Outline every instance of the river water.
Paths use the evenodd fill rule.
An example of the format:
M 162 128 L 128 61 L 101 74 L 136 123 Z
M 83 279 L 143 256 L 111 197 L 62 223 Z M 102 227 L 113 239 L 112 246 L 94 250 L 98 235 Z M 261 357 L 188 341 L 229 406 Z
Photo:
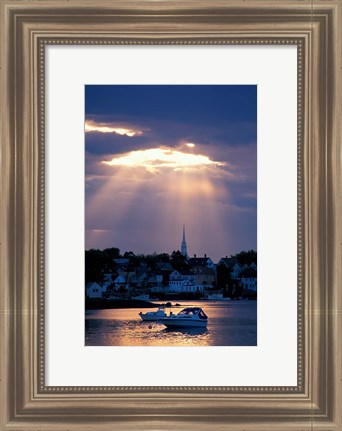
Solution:
M 157 322 L 143 322 L 139 316 L 139 312 L 153 311 L 157 309 L 119 309 L 87 310 L 85 317 L 85 346 L 92 346 L 252 346 L 257 345 L 257 301 L 251 300 L 239 300 L 237 301 L 179 301 L 181 307 L 166 308 L 167 315 L 171 311 L 176 314 L 184 308 L 191 306 L 197 306 L 202 308 L 208 316 L 208 323 L 207 328 L 168 329 L 163 325 Z

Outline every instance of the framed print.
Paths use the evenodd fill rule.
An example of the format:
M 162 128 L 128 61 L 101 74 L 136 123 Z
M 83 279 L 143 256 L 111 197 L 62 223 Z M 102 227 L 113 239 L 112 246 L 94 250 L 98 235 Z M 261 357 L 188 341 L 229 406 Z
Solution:
M 341 2 L 336 0 L 288 1 L 107 1 L 5 1 L 1 3 L 1 128 L 1 430 L 170 429 L 285 430 L 341 430 L 341 194 Z

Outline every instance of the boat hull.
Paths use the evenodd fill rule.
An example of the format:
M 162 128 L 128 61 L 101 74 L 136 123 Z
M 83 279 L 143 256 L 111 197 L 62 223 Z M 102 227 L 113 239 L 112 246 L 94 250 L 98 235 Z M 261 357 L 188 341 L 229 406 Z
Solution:
M 159 321 L 164 318 L 163 317 L 157 316 L 146 316 L 140 315 L 140 316 L 142 320 L 148 322 L 155 321 Z
M 207 321 L 205 320 L 180 319 L 178 318 L 170 318 L 168 319 L 161 319 L 159 322 L 163 324 L 168 328 L 191 328 L 202 327 L 202 328 L 207 326 Z

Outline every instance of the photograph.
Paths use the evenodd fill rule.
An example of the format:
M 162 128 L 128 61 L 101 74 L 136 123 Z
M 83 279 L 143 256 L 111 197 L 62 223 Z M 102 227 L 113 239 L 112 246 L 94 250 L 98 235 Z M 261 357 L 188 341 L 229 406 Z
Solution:
M 85 85 L 85 346 L 257 346 L 257 85 Z

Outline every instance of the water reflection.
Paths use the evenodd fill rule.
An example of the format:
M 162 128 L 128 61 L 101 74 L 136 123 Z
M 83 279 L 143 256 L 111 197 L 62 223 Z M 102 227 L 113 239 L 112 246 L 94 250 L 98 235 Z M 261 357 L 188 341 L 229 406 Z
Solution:
M 174 333 L 177 332 L 181 333 L 185 335 L 192 336 L 196 336 L 208 333 L 208 332 L 207 328 L 166 328 L 162 331 L 166 333 L 170 332 Z
M 85 329 L 85 345 L 94 346 L 223 346 L 252 346 L 257 344 L 257 301 L 234 301 L 224 302 L 196 301 L 192 302 L 182 301 L 182 308 L 172 308 L 173 313 L 178 313 L 181 309 L 191 305 L 202 307 L 209 318 L 207 328 L 166 328 L 163 324 L 156 322 L 143 322 L 137 314 L 143 310 L 135 309 L 124 309 L 92 310 L 86 312 Z

